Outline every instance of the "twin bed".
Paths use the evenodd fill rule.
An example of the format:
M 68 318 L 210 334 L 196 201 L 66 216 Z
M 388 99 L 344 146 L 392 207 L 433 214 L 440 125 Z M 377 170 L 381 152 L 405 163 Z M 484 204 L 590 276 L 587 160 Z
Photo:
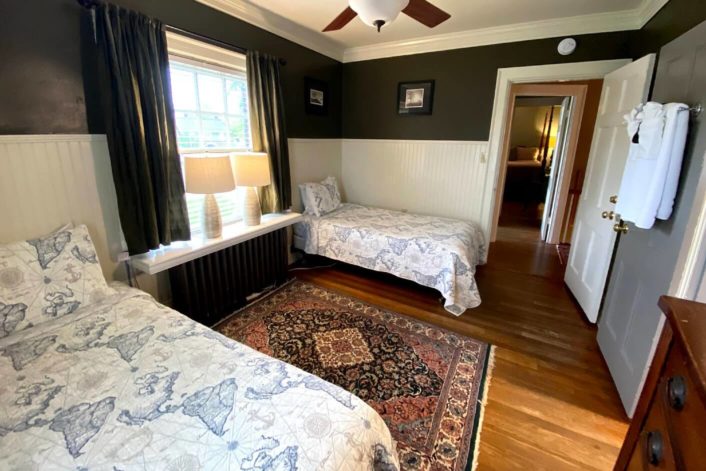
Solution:
M 487 253 L 482 230 L 475 224 L 461 220 L 419 215 L 353 204 L 343 203 L 331 211 L 322 215 L 305 214 L 304 221 L 294 226 L 294 246 L 304 252 L 387 273 L 436 289 L 443 295 L 446 310 L 455 315 L 462 315 L 467 309 L 477 307 L 482 301 L 474 278 L 476 266 L 486 261 Z
M 129 469 L 212 470 L 398 469 L 398 461 L 390 433 L 380 416 L 361 400 L 341 388 L 227 338 L 162 305 L 143 292 L 121 285 L 106 285 L 85 226 L 64 229 L 40 239 L 0 246 L 0 433 L 0 470 L 66 469 L 119 470 Z

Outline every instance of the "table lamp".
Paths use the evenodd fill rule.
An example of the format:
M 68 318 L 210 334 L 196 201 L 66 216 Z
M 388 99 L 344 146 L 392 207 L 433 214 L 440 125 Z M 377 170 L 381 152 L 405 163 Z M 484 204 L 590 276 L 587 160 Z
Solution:
M 189 156 L 185 157 L 185 170 L 186 192 L 194 194 L 204 194 L 202 226 L 204 234 L 208 239 L 219 238 L 222 234 L 222 217 L 214 193 L 222 193 L 232 191 L 235 187 L 230 157 L 227 153 L 220 155 L 213 155 Z
M 238 186 L 247 187 L 244 200 L 243 215 L 243 221 L 246 226 L 256 226 L 260 224 L 261 220 L 261 212 L 259 199 L 257 194 L 256 187 L 268 186 L 271 183 L 269 157 L 266 153 L 254 152 L 237 153 L 234 155 L 235 169 L 235 179 Z

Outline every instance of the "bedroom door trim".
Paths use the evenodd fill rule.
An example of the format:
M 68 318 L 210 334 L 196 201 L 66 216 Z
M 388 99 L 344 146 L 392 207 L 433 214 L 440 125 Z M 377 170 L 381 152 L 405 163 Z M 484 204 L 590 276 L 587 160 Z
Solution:
M 520 84 L 524 83 L 597 79 L 631 62 L 631 59 L 610 60 L 507 68 L 498 69 L 495 94 L 488 145 L 488 164 L 484 186 L 482 209 L 482 226 L 486 229 L 487 244 L 495 240 L 496 236 L 497 225 L 494 218 L 496 197 L 500 189 L 498 185 L 503 153 L 503 139 L 507 122 L 510 98 L 510 91 L 512 84 Z
M 510 147 L 510 130 L 514 114 L 515 102 L 516 97 L 540 97 L 544 96 L 563 97 L 573 97 L 573 103 L 571 107 L 569 121 L 569 129 L 566 154 L 556 171 L 557 185 L 557 193 L 554 198 L 553 209 L 554 219 L 551 223 L 546 239 L 546 243 L 558 243 L 563 225 L 563 220 L 571 179 L 588 86 L 581 85 L 557 83 L 543 84 L 525 84 L 513 83 L 510 87 L 510 91 L 507 102 L 507 119 L 503 127 L 508 131 L 503 133 L 504 137 L 502 143 L 495 196 L 492 224 L 492 233 L 494 241 L 496 233 L 503 200 L 503 193 L 507 170 L 507 163 Z

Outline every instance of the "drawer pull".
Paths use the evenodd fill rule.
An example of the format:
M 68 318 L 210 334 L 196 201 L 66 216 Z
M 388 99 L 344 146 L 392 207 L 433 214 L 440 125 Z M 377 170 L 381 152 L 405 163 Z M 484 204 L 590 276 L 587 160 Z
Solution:
M 664 443 L 661 432 L 657 431 L 652 431 L 647 434 L 647 459 L 650 464 L 655 465 L 659 464 L 662 459 L 664 451 Z
M 677 376 L 669 378 L 667 387 L 668 389 L 668 399 L 672 408 L 678 411 L 682 410 L 684 408 L 686 396 L 686 383 L 684 377 L 680 376 Z

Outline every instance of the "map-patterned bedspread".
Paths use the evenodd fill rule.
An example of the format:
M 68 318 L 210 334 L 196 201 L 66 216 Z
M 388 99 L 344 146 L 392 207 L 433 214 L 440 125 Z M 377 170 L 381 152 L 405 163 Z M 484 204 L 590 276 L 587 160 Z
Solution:
M 101 470 L 155 469 L 166 470 L 326 470 L 399 469 L 390 433 L 379 415 L 358 398 L 344 390 L 296 368 L 255 351 L 194 322 L 136 290 L 123 287 L 116 294 L 67 316 L 27 329 L 0 340 L 0 470 L 64 469 Z
M 487 256 L 483 232 L 477 225 L 466 221 L 400 212 L 348 203 L 321 217 L 306 215 L 304 221 L 295 225 L 295 246 L 306 252 L 398 276 L 438 290 L 445 299 L 445 308 L 454 315 L 461 315 L 466 309 L 477 307 L 482 301 L 474 278 L 476 265 L 485 262 Z

